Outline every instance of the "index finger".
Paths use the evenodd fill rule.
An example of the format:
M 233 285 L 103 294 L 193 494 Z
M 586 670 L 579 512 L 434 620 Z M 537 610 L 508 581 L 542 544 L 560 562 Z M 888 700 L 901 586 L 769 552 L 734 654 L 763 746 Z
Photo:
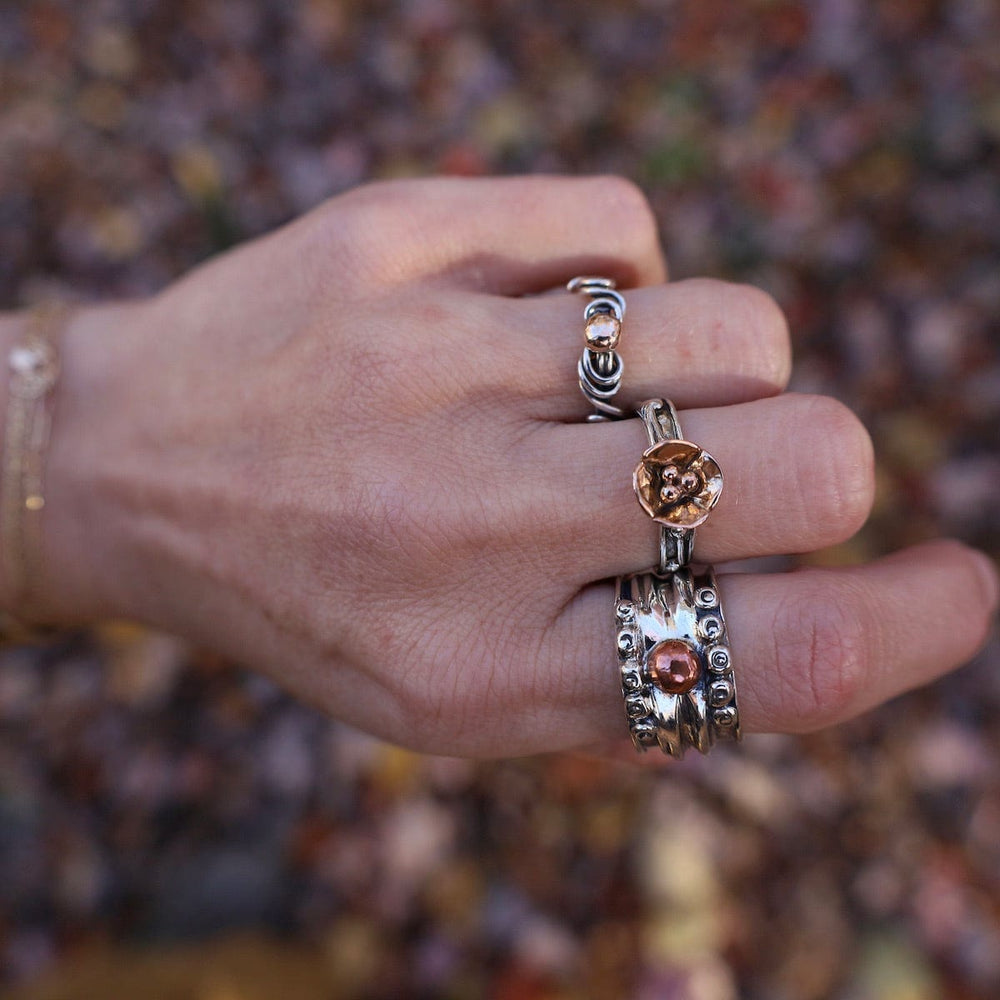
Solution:
M 339 236 L 350 249 L 352 258 L 376 273 L 382 282 L 445 278 L 449 285 L 501 295 L 525 295 L 559 286 L 575 275 L 597 273 L 616 279 L 623 288 L 665 282 L 666 266 L 654 213 L 641 189 L 626 178 L 611 176 L 584 177 L 524 176 L 500 178 L 436 178 L 368 184 L 334 200 Z

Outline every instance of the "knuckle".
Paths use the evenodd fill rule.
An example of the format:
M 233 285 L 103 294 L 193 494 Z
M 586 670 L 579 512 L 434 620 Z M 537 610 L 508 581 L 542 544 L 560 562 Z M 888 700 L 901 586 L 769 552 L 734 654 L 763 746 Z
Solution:
M 742 321 L 740 325 L 750 348 L 747 355 L 753 358 L 755 373 L 778 387 L 786 385 L 791 373 L 791 352 L 789 328 L 784 312 L 772 296 L 756 286 L 747 284 L 735 284 L 730 286 L 731 297 L 736 299 L 736 311 Z
M 775 674 L 787 715 L 797 730 L 806 731 L 823 727 L 850 716 L 861 701 L 867 684 L 872 636 L 867 628 L 863 595 L 846 586 L 831 595 L 829 581 L 814 571 L 805 570 L 799 572 L 799 584 L 776 610 L 773 632 L 775 639 Z
M 375 259 L 375 249 L 372 244 L 371 233 L 375 231 L 377 220 L 370 214 L 378 211 L 377 205 L 366 206 L 358 196 L 350 193 L 332 199 L 316 209 L 300 221 L 301 231 L 301 244 L 299 248 L 299 259 L 320 273 L 324 287 L 334 274 L 342 276 L 341 286 L 348 289 L 355 280 L 367 277 L 368 270 Z
M 781 309 L 770 295 L 755 286 L 730 282 L 712 278 L 694 277 L 671 285 L 675 292 L 683 292 L 682 306 L 685 310 L 684 318 L 692 329 L 698 329 L 703 349 L 708 357 L 725 360 L 727 371 L 737 364 L 737 374 L 744 374 L 779 391 L 787 385 L 791 372 L 791 348 L 787 322 Z
M 390 312 L 382 315 L 383 340 L 380 350 L 387 353 L 391 360 L 383 373 L 382 394 L 398 416 L 414 420 L 478 395 L 483 377 L 480 368 L 480 343 L 466 334 L 469 329 L 481 329 L 485 323 L 467 305 L 444 296 L 408 296 L 405 307 L 408 314 L 406 326 L 399 325 L 391 311 L 391 302 L 385 302 Z
M 407 242 L 412 212 L 409 208 L 421 201 L 413 189 L 418 182 L 402 180 L 376 182 L 360 186 L 325 202 L 303 219 L 308 259 L 322 266 L 327 277 L 336 276 L 338 294 L 342 299 L 355 281 L 368 282 L 391 278 L 397 271 L 396 261 Z
M 623 234 L 629 243 L 637 240 L 646 245 L 657 245 L 659 240 L 657 219 L 646 194 L 634 181 L 619 175 L 602 175 L 592 179 L 595 186 L 594 199 L 601 209 L 613 214 L 616 228 Z
M 874 498 L 875 485 L 873 445 L 868 431 L 856 415 L 845 405 L 832 397 L 808 396 L 807 412 L 802 419 L 822 431 L 815 436 L 817 446 L 812 451 L 813 459 L 808 470 L 809 482 L 801 484 L 810 496 L 817 496 L 816 484 L 822 484 L 820 496 L 824 497 L 828 515 L 825 520 L 831 527 L 830 542 L 840 541 L 856 532 L 868 517 Z
M 373 211 L 385 209 L 394 214 L 409 203 L 420 200 L 418 188 L 431 182 L 411 179 L 373 181 L 360 185 L 329 200 L 325 205 L 331 209 L 335 208 L 349 212 L 357 212 L 364 216 Z

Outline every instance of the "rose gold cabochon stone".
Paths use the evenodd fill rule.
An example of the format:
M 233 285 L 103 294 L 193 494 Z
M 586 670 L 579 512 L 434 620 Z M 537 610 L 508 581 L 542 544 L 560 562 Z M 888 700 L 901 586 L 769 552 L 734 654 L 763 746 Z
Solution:
M 647 663 L 652 681 L 663 691 L 670 694 L 682 694 L 692 690 L 701 675 L 701 666 L 698 656 L 688 644 L 680 640 L 667 640 L 657 644 L 648 652 Z

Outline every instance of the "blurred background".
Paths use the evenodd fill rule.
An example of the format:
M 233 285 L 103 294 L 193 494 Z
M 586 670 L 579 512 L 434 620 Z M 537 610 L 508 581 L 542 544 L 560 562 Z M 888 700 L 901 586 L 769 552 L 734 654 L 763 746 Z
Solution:
M 916 1000 L 1000 997 L 1000 649 L 995 639 L 977 664 L 845 727 L 809 738 L 751 737 L 741 750 L 651 771 L 562 757 L 485 764 L 414 756 L 337 725 L 288 699 L 268 682 L 168 637 L 114 625 L 0 653 L 0 956 L 4 997 L 247 1000 L 342 998 Z M 751 282 L 771 291 L 787 311 L 796 348 L 795 389 L 837 395 L 860 414 L 875 437 L 880 490 L 874 517 L 855 540 L 810 561 L 858 561 L 937 534 L 953 534 L 1000 556 L 1000 7 L 992 0 L 759 0 L 737 4 L 722 0 L 490 0 L 3 0 L 0 4 L 0 307 L 11 308 L 54 295 L 82 299 L 149 294 L 202 260 L 368 178 L 416 175 L 615 171 L 639 181 L 656 207 L 675 278 L 703 274 Z

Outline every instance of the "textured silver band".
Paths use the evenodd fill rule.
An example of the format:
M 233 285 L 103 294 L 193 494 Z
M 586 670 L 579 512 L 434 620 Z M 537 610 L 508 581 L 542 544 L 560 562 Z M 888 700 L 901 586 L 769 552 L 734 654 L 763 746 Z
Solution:
M 689 746 L 706 754 L 717 741 L 737 741 L 741 737 L 734 676 L 726 626 L 715 576 L 711 569 L 696 573 L 687 568 L 668 573 L 644 572 L 618 578 L 616 596 L 616 642 L 626 714 L 633 743 L 639 752 L 657 746 L 670 757 L 681 758 Z

